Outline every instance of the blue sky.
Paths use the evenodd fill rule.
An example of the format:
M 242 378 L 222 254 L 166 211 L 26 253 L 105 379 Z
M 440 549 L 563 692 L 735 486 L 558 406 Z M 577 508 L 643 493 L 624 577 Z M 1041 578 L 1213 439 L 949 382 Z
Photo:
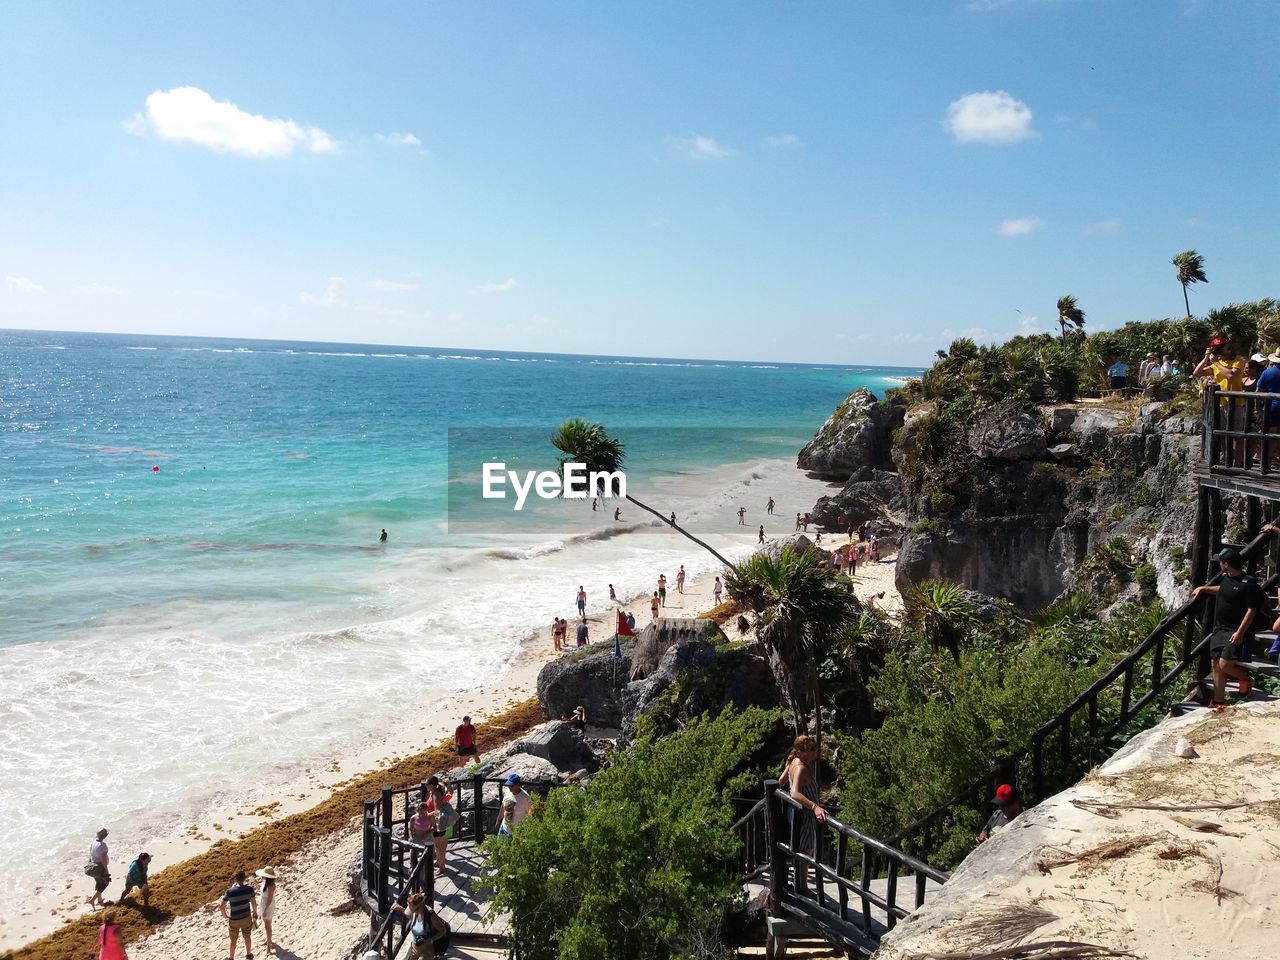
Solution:
M 1093 328 L 1182 313 L 1170 257 L 1191 246 L 1205 255 L 1210 284 L 1192 289 L 1192 310 L 1280 294 L 1276 268 L 1280 237 L 1280 3 L 1273 0 L 866 0 L 836 3 L 70 3 L 8 0 L 0 17 L 0 327 L 285 338 L 689 357 L 920 364 L 961 331 L 985 340 L 1052 325 L 1057 296 L 1076 294 Z

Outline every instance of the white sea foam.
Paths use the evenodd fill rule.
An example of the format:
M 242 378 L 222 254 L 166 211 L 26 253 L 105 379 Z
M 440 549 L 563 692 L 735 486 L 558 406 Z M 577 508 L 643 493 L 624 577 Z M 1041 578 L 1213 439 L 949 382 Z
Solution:
M 421 703 L 493 683 L 521 642 L 557 615 L 569 616 L 578 583 L 588 588 L 590 614 L 606 615 L 609 582 L 621 597 L 647 597 L 659 572 L 671 578 L 681 563 L 693 577 L 717 566 L 713 558 L 648 514 L 623 503 L 623 526 L 610 525 L 611 512 L 589 512 L 559 535 L 492 538 L 488 545 L 446 550 L 371 550 L 346 608 L 316 611 L 302 604 L 209 596 L 135 605 L 104 617 L 71 638 L 0 648 L 0 860 L 0 910 L 59 891 L 80 865 L 86 840 L 99 825 L 110 826 L 120 857 L 188 824 L 206 825 L 209 810 L 234 800 L 259 800 L 344 752 L 410 726 Z M 670 477 L 637 492 L 733 557 L 749 551 L 755 524 L 766 521 L 771 535 L 788 531 L 787 515 L 808 508 L 824 488 L 781 459 Z M 231 543 L 226 550 L 198 551 L 211 563 L 239 564 L 244 554 Z M 323 584 L 331 551 L 315 550 L 314 578 Z M 738 505 L 747 506 L 751 525 L 745 531 L 732 517 Z M 771 495 L 779 502 L 777 517 L 764 518 L 764 501 Z

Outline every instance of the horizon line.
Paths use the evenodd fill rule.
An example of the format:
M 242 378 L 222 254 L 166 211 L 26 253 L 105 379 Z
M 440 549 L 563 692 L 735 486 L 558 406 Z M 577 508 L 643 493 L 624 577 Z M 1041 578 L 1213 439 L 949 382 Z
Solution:
M 526 354 L 587 359 L 591 358 L 737 364 L 767 364 L 772 366 L 833 367 L 923 371 L 928 367 L 906 364 L 899 365 L 826 361 L 821 362 L 757 359 L 733 360 L 722 358 L 616 354 L 599 354 L 490 348 L 448 347 L 423 344 L 354 341 L 350 340 L 298 340 L 258 337 L 223 337 L 206 335 L 145 333 L 126 331 L 105 331 L 61 330 L 0 327 L 0 333 L 159 338 L 256 343 L 289 343 L 328 346 L 339 345 L 373 347 L 402 347 L 446 351 L 487 352 L 501 354 Z

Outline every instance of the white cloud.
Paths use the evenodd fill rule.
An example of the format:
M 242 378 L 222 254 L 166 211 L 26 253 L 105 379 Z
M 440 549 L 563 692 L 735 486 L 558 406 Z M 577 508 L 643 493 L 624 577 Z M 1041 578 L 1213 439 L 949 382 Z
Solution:
M 777 150 L 793 150 L 797 149 L 802 145 L 800 139 L 797 135 L 790 133 L 784 133 L 766 136 L 761 141 L 763 146 L 768 149 Z
M 417 136 L 410 132 L 395 132 L 385 135 L 378 135 L 376 138 L 390 145 L 399 146 L 422 147 L 422 142 Z
M 86 293 L 99 296 L 119 296 L 124 295 L 125 291 L 116 287 L 99 283 L 90 283 L 84 288 Z
M 377 278 L 369 282 L 369 286 L 376 291 L 388 293 L 412 291 L 418 288 L 418 283 L 389 280 Z
M 1039 320 L 1038 316 L 1032 315 L 1024 315 L 1019 318 L 1019 323 L 1018 334 L 1025 336 L 1030 336 L 1035 334 L 1041 332 Z
M 1112 234 L 1120 232 L 1123 228 L 1123 221 L 1118 218 L 1108 218 L 1088 224 L 1084 228 L 1084 233 L 1088 235 L 1105 234 Z
M 134 135 L 139 136 L 144 135 L 148 127 L 147 119 L 140 113 L 135 113 L 131 119 L 121 122 L 121 127 L 128 132 Z
M 508 278 L 506 281 L 485 283 L 472 288 L 471 293 L 476 294 L 498 294 L 510 292 L 518 286 L 517 281 L 513 278 Z
M 1031 233 L 1043 226 L 1043 220 L 1037 216 L 1027 218 L 1004 219 L 997 228 L 997 233 L 1004 237 L 1023 236 Z
M 39 284 L 27 277 L 6 276 L 6 287 L 11 292 L 25 295 L 29 295 L 41 292 L 44 288 Z
M 738 150 L 720 143 L 712 137 L 698 135 L 691 138 L 671 138 L 670 142 L 678 149 L 686 153 L 690 158 L 698 160 L 715 160 L 733 157 L 738 155 Z
M 944 125 L 959 143 L 1009 144 L 1034 137 L 1037 133 L 1031 128 L 1032 112 L 1025 103 L 1002 90 L 966 94 L 949 105 Z
M 300 293 L 300 300 L 303 304 L 328 308 L 343 305 L 342 292 L 344 281 L 342 277 L 330 277 L 324 293 L 318 295 L 305 292 Z
M 286 156 L 299 147 L 315 153 L 329 153 L 338 150 L 339 143 L 318 127 L 303 127 L 291 120 L 268 118 L 243 111 L 229 101 L 216 101 L 203 90 L 189 86 L 154 92 L 146 99 L 147 119 L 151 129 L 160 139 L 195 143 L 215 151 L 254 157 Z M 134 133 L 141 115 L 126 122 L 125 127 Z

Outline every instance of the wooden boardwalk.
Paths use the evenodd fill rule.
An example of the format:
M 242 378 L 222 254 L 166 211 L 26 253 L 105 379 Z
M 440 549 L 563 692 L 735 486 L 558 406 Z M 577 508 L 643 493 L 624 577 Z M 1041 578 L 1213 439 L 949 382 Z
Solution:
M 487 864 L 483 854 L 471 843 L 448 850 L 446 875 L 435 879 L 435 908 L 440 916 L 450 927 L 455 938 L 505 939 L 509 932 L 509 916 L 503 913 L 490 920 L 485 919 L 490 907 L 491 892 L 483 887 L 487 872 Z

